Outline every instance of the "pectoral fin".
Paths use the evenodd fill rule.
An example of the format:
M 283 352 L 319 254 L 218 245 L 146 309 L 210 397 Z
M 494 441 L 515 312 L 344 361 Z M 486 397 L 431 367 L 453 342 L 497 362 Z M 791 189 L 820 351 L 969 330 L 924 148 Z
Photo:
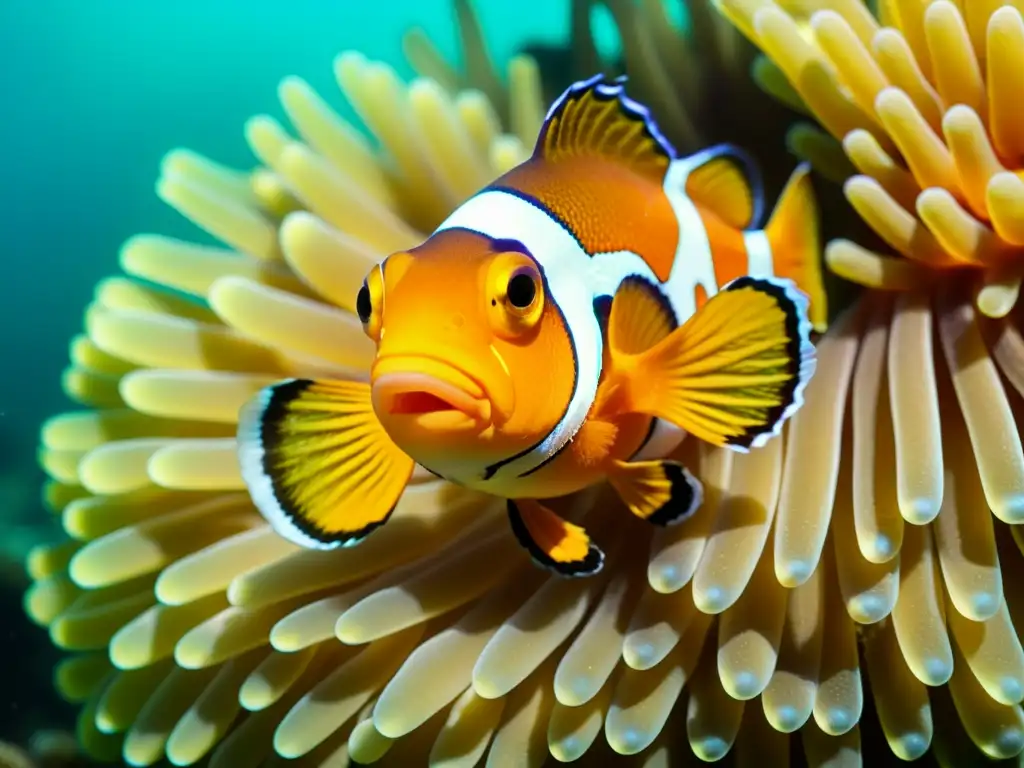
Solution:
M 537 564 L 562 576 L 588 576 L 598 573 L 603 566 L 604 554 L 596 545 L 592 544 L 588 535 L 584 529 L 564 520 L 535 500 L 508 500 L 508 513 L 512 529 L 518 540 L 529 553 Z
M 633 514 L 642 519 L 660 526 L 669 526 L 689 518 L 700 506 L 703 500 L 703 486 L 682 464 L 666 460 L 652 461 L 629 462 L 615 461 L 608 477 L 610 483 Z
M 414 462 L 392 442 L 372 411 L 369 385 L 360 382 L 289 380 L 262 390 L 242 409 L 238 432 L 239 456 L 244 480 L 258 509 L 281 535 L 308 548 L 325 549 L 355 545 L 388 519 L 414 470 Z
M 612 349 L 612 369 L 619 391 L 617 406 L 624 411 L 642 413 L 664 419 L 709 443 L 744 451 L 764 444 L 781 430 L 781 424 L 803 404 L 803 391 L 814 370 L 814 349 L 810 341 L 811 327 L 807 317 L 807 299 L 789 279 L 743 277 L 728 284 L 682 325 L 648 350 L 634 355 Z M 615 326 L 618 295 L 612 306 L 610 324 Z
M 638 276 L 629 276 L 622 281 L 616 292 L 608 325 L 609 346 L 615 350 L 631 354 L 644 352 L 666 337 L 678 324 L 670 304 L 661 291 L 645 278 Z

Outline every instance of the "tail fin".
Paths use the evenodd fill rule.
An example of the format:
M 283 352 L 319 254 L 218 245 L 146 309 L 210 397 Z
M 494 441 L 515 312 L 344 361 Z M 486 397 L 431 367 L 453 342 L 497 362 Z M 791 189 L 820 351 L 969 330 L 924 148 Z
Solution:
M 793 280 L 810 299 L 809 319 L 815 331 L 822 332 L 827 328 L 828 307 L 822 276 L 822 259 L 818 229 L 818 210 L 809 174 L 810 164 L 802 163 L 792 174 L 764 230 L 770 245 L 776 275 Z

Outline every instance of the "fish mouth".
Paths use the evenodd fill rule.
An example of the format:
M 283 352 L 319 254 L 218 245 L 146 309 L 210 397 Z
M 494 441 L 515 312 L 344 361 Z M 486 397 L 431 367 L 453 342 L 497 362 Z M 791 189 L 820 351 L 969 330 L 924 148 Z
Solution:
M 491 424 L 492 408 L 483 388 L 467 375 L 452 366 L 430 358 L 404 356 L 381 358 L 375 362 L 373 370 L 372 398 L 375 409 L 380 416 L 410 422 L 428 430 L 445 431 L 481 431 Z

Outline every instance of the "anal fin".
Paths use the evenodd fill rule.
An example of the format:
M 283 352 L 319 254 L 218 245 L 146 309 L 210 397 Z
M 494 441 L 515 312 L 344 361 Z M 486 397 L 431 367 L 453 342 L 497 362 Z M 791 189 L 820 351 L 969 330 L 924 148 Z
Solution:
M 605 557 L 601 549 L 592 543 L 586 531 L 581 527 L 564 520 L 539 502 L 529 499 L 510 500 L 506 503 L 513 533 L 537 564 L 562 576 L 580 577 L 594 575 L 602 569 Z
M 413 472 L 415 463 L 391 441 L 374 414 L 368 384 L 348 381 L 320 381 L 293 379 L 265 388 L 242 408 L 238 431 L 238 448 L 243 478 L 259 511 L 282 536 L 306 548 L 327 549 L 356 544 L 387 521 Z
M 703 486 L 681 463 L 667 460 L 648 461 L 630 462 L 615 461 L 608 477 L 610 483 L 633 514 L 642 519 L 660 526 L 674 525 L 692 516 L 703 502 Z

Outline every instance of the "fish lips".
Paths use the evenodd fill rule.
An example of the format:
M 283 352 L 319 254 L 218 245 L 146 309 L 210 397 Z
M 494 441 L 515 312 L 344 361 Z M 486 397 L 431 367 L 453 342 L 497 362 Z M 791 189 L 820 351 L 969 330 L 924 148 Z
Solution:
M 493 409 L 489 398 L 478 383 L 457 368 L 432 358 L 407 356 L 392 356 L 375 360 L 372 376 L 372 399 L 375 411 L 384 423 L 396 426 L 420 428 L 429 432 L 481 432 L 492 425 Z

